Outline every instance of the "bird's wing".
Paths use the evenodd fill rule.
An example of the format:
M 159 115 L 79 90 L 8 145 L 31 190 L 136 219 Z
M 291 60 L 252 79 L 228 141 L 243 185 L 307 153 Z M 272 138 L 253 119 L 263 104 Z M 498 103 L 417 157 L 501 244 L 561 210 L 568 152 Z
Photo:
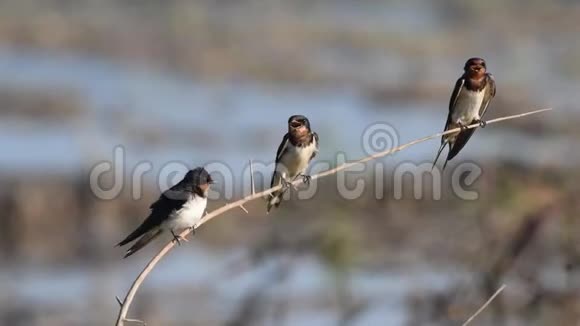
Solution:
M 151 211 L 149 215 L 142 224 L 116 246 L 122 246 L 136 239 L 150 231 L 151 231 L 160 226 L 161 224 L 173 211 L 181 208 L 186 200 L 180 197 L 181 196 L 174 191 L 168 190 L 161 195 L 159 199 L 150 206 Z
M 454 89 L 450 98 L 449 105 L 449 110 L 447 119 L 445 125 L 444 130 L 448 130 L 452 121 L 452 115 L 458 98 L 463 88 L 465 82 L 465 78 L 462 76 L 456 81 Z M 445 137 L 445 136 L 444 136 L 441 141 L 443 144 Z
M 454 89 L 450 98 L 449 105 L 449 111 L 444 131 L 450 128 L 452 121 L 452 115 L 456 105 L 458 99 L 464 86 L 465 82 L 465 76 L 462 76 L 456 81 Z M 473 133 L 474 129 L 469 129 L 456 135 L 454 142 L 450 145 L 450 149 L 446 160 L 450 160 L 459 153 L 459 152 L 465 145 Z M 446 136 L 443 136 L 441 142 L 442 146 L 445 143 Z M 443 146 L 439 149 L 441 150 Z
M 486 75 L 486 83 L 487 83 L 485 92 L 483 100 L 479 111 L 480 119 L 484 116 L 490 103 L 492 98 L 495 96 L 496 92 L 496 87 L 495 80 L 492 74 L 488 73 Z
M 282 141 L 277 149 L 276 158 L 275 162 L 278 163 L 286 150 L 287 149 L 290 137 L 288 133 L 287 132 L 284 136 Z
M 310 158 L 310 161 L 316 156 L 319 151 L 319 137 L 317 133 L 315 132 L 313 132 L 313 139 L 315 142 L 315 146 L 316 146 L 315 150 L 312 154 Z
M 278 184 L 280 180 L 280 176 L 276 169 L 277 168 L 277 164 L 280 162 L 281 158 L 287 149 L 290 141 L 290 137 L 288 133 L 286 133 L 283 138 L 283 139 L 278 148 L 277 151 L 274 170 L 271 180 L 271 185 L 269 186 L 273 187 Z
M 463 76 L 456 81 L 455 86 L 450 98 L 449 107 L 449 115 L 453 112 L 458 99 L 461 92 L 465 83 L 465 77 Z
M 455 140 L 451 146 L 446 160 L 450 160 L 456 156 L 462 149 L 466 144 L 473 134 L 475 132 L 476 128 L 471 128 L 473 129 L 468 129 L 459 133 L 456 137 Z

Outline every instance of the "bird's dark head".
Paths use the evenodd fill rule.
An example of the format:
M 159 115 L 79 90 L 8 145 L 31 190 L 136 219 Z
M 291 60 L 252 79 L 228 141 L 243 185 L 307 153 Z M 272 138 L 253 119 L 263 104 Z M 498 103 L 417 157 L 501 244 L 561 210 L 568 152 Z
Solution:
M 487 70 L 486 63 L 484 59 L 476 57 L 467 60 L 464 67 L 464 71 L 472 78 L 480 78 L 484 76 Z
M 210 185 L 214 183 L 213 179 L 212 179 L 210 174 L 202 167 L 199 167 L 192 170 L 188 171 L 184 179 L 186 184 L 191 187 L 191 191 L 201 196 L 206 197 L 209 189 Z
M 288 123 L 288 132 L 295 138 L 299 138 L 304 137 L 309 135 L 310 131 L 310 125 L 309 121 L 305 116 L 301 115 L 294 115 L 289 118 Z

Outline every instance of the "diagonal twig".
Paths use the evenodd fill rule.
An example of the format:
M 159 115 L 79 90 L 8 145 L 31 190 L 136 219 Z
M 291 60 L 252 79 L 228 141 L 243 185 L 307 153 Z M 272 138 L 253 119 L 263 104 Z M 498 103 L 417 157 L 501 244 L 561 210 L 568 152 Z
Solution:
M 466 326 L 467 325 L 477 317 L 496 297 L 507 287 L 504 283 L 484 304 L 470 317 L 462 324 L 462 326 Z
M 136 319 L 124 319 L 124 321 L 134 323 L 140 324 L 144 326 L 148 325 L 143 321 Z
M 250 171 L 251 187 L 251 194 L 254 195 L 255 193 L 254 173 L 253 169 L 253 165 L 252 160 L 249 160 L 250 167 Z

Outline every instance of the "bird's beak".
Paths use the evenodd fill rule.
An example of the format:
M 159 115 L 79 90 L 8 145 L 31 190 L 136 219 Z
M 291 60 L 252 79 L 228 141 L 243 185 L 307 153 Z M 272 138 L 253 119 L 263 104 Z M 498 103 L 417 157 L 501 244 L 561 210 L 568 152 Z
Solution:
M 294 120 L 290 122 L 290 126 L 295 129 L 300 127 L 304 124 L 303 123 L 297 120 Z

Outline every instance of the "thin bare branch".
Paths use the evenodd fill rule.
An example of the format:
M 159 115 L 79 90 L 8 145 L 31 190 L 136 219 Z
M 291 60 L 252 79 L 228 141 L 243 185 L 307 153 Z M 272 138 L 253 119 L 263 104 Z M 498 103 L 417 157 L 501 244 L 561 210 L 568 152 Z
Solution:
M 255 193 L 254 173 L 253 168 L 252 160 L 249 160 L 250 168 L 251 187 L 251 194 L 254 195 Z
M 239 208 L 243 210 L 246 214 L 249 214 L 249 211 L 242 205 L 240 205 Z
M 462 324 L 462 326 L 466 326 L 467 325 L 477 317 L 502 291 L 507 287 L 504 283 L 484 304 L 470 317 Z
M 444 132 L 438 133 L 412 141 L 403 145 L 374 154 L 355 161 L 349 162 L 329 170 L 311 176 L 311 180 L 313 180 L 332 175 L 356 165 L 363 163 L 395 153 L 422 142 L 449 134 L 461 131 L 461 128 L 456 128 Z M 174 246 L 174 242 L 171 241 L 159 251 L 145 267 L 132 284 L 124 300 L 117 319 L 116 326 L 122 326 L 135 295 L 141 284 L 156 265 Z M 196 229 L 213 218 L 222 214 L 234 208 L 240 207 L 247 202 L 264 197 L 282 188 L 281 184 L 258 193 L 254 193 L 236 201 L 225 205 L 204 216 L 197 225 Z M 498 118 L 487 121 L 487 125 L 503 121 L 520 118 L 530 115 L 552 110 L 551 108 L 547 108 L 514 115 Z M 290 183 L 295 186 L 302 182 L 302 179 L 300 178 Z M 467 129 L 476 128 L 480 126 L 478 122 L 467 127 Z M 184 237 L 192 230 L 185 230 L 180 235 Z
M 140 325 L 146 326 L 147 324 L 143 321 L 136 319 L 125 319 L 124 321 L 128 322 L 142 324 Z

